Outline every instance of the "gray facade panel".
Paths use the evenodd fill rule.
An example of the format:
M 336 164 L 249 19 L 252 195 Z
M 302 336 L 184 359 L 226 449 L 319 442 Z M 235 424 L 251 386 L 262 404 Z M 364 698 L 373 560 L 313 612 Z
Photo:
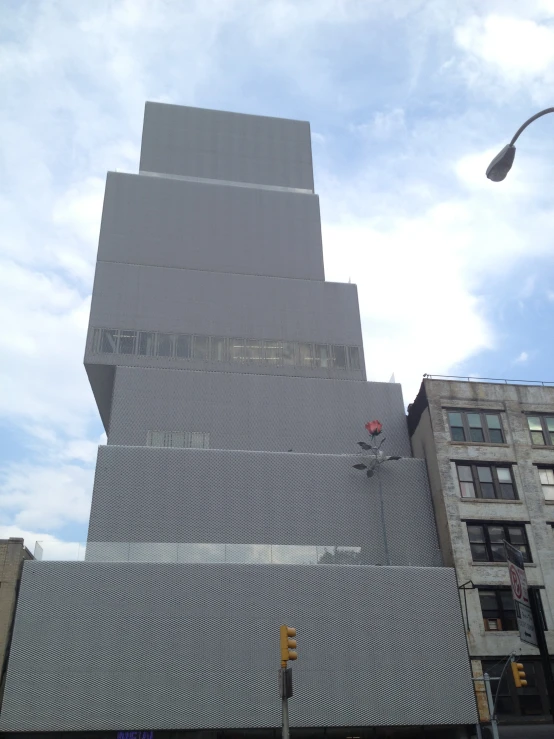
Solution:
M 206 335 L 294 341 L 309 341 L 362 346 L 362 341 L 356 285 L 277 278 L 131 265 L 118 263 L 98 262 L 96 272 L 90 319 L 90 326 L 175 332 Z
M 357 442 L 368 438 L 363 424 L 376 418 L 384 424 L 384 452 L 411 457 L 401 386 L 393 383 L 369 383 L 352 381 L 286 377 L 219 372 L 203 372 L 131 367 L 117 367 L 108 440 L 109 445 L 145 446 L 148 431 L 197 431 L 210 434 L 210 447 L 219 449 L 308 452 L 322 454 L 345 453 L 350 454 L 358 450 Z
M 308 122 L 146 102 L 141 151 L 140 170 L 149 172 L 313 190 L 310 126 Z
M 324 280 L 319 204 L 318 196 L 190 182 L 125 174 L 108 173 L 98 253 L 99 260 L 159 266 L 320 280 Z
M 6 731 L 50 731 L 91 730 L 279 727 L 280 705 L 277 690 L 279 624 L 288 623 L 298 628 L 299 658 L 294 665 L 294 699 L 290 701 L 291 726 L 354 726 L 471 724 L 477 716 L 454 572 L 443 568 L 408 568 L 317 566 L 107 564 L 30 562 L 25 564 L 0 727 Z
M 386 462 L 371 479 L 351 466 L 360 461 L 360 456 L 226 451 L 219 450 L 100 446 L 97 463 L 88 536 L 90 542 L 162 542 L 361 547 L 361 560 L 364 564 L 431 566 L 441 564 L 431 499 L 423 460 L 410 459 Z M 379 507 L 382 494 L 383 514 Z M 381 529 L 384 520 L 386 537 Z

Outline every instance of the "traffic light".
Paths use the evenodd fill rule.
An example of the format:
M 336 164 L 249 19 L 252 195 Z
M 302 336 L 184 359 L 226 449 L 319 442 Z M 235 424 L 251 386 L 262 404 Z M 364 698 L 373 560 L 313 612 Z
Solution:
M 281 663 L 282 667 L 286 668 L 288 660 L 297 660 L 297 652 L 295 651 L 297 644 L 296 640 L 292 637 L 296 637 L 296 629 L 285 625 L 281 625 L 280 630 L 280 641 Z
M 515 686 L 518 688 L 525 687 L 527 686 L 527 682 L 523 664 L 518 662 L 512 661 L 511 665 Z

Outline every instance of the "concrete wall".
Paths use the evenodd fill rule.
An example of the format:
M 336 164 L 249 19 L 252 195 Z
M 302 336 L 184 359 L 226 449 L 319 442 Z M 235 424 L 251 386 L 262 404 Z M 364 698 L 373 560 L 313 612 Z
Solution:
M 290 703 L 291 727 L 471 724 L 476 721 L 476 710 L 453 570 L 442 568 L 422 568 L 277 565 L 191 565 L 67 563 L 28 563 L 25 568 L 0 729 L 22 731 L 119 730 L 146 726 L 152 730 L 240 727 L 280 727 L 280 704 L 277 687 L 279 625 L 284 622 L 297 627 L 299 660 L 294 664 L 294 698 Z
M 442 499 L 447 518 L 447 527 L 442 516 L 438 514 L 441 544 L 448 537 L 458 578 L 461 583 L 470 580 L 481 586 L 510 586 L 506 563 L 473 563 L 467 531 L 467 521 L 511 521 L 525 524 L 533 562 L 525 565 L 529 585 L 544 586 L 541 595 L 548 628 L 547 639 L 550 651 L 554 654 L 554 538 L 551 524 L 554 520 L 554 504 L 544 499 L 536 464 L 554 464 L 554 447 L 536 447 L 531 444 L 526 414 L 537 413 L 554 413 L 554 388 L 486 383 L 425 380 L 424 384 L 428 402 L 428 417 L 422 412 L 417 429 L 411 436 L 415 454 L 427 453 L 429 469 L 438 468 L 439 476 L 430 476 L 435 499 Z M 461 499 L 455 461 L 468 461 L 511 464 L 519 499 L 514 501 L 474 499 Z M 468 643 L 472 656 L 500 656 L 523 648 L 523 654 L 538 655 L 538 650 L 520 642 L 518 632 L 503 631 L 491 633 L 485 631 L 477 589 L 467 592 L 469 619 Z M 491 410 L 500 414 L 505 439 L 504 444 L 477 444 L 469 442 L 452 442 L 447 417 L 448 409 Z M 432 436 L 436 451 L 435 459 L 431 458 L 432 444 L 423 450 L 422 439 Z
M 279 187 L 313 190 L 313 180 L 310 127 L 307 122 L 147 102 L 145 112 L 141 151 L 140 170 L 182 176 L 248 183 Z
M 108 173 L 98 252 L 98 260 L 167 267 L 319 280 L 324 280 L 319 205 L 317 195 L 230 186 L 223 183 L 210 184 L 112 172 Z
M 407 457 L 411 456 L 401 385 L 391 383 L 377 383 L 218 372 L 201 372 L 131 367 L 118 367 L 114 386 L 112 415 L 108 438 L 108 444 L 136 446 L 146 446 L 148 430 L 199 431 L 210 434 L 210 448 L 221 449 L 309 452 L 320 454 L 339 453 L 351 454 L 360 450 L 357 441 L 369 439 L 363 424 L 375 418 L 383 421 L 386 440 L 382 448 L 388 453 Z
M 215 450 L 100 446 L 93 495 L 88 540 L 101 542 L 180 542 L 344 546 L 362 547 L 362 561 L 368 564 L 387 564 L 385 548 L 388 544 L 389 564 L 426 566 L 441 565 L 436 532 L 424 465 L 417 459 L 386 462 L 372 479 L 352 467 L 361 458 L 344 455 L 279 454 L 263 452 L 234 452 Z M 379 487 L 383 495 L 386 539 L 383 535 Z

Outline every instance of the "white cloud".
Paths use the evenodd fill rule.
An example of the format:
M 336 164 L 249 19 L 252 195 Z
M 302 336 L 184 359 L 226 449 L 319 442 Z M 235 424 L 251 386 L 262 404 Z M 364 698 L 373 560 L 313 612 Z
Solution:
M 364 137 L 370 137 L 381 140 L 387 139 L 405 129 L 405 111 L 401 108 L 395 108 L 389 111 L 378 111 L 372 116 L 372 120 L 368 123 L 357 124 L 349 126 L 351 131 Z
M 77 560 L 81 561 L 84 559 L 86 547 L 83 542 L 63 541 L 41 529 L 31 530 L 12 525 L 0 525 L 0 538 L 6 538 L 15 537 L 24 539 L 24 544 L 37 559 L 48 560 Z
M 93 474 L 94 470 L 73 464 L 60 463 L 54 466 L 37 465 L 24 463 L 10 465 L 0 478 L 0 507 L 4 512 L 4 518 L 8 519 L 9 524 L 29 529 L 52 531 L 72 523 L 86 524 L 89 513 Z
M 528 352 L 524 351 L 522 351 L 514 361 L 514 363 L 518 364 L 522 364 L 527 362 L 529 358 L 529 356 Z

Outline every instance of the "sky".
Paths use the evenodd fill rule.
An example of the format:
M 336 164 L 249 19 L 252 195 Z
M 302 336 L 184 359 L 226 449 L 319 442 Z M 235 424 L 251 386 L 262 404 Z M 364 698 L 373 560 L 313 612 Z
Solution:
M 414 399 L 424 373 L 531 380 L 554 381 L 551 321 L 554 310 L 554 117 L 546 116 L 533 123 L 518 140 L 515 166 L 502 184 L 485 179 L 486 165 L 530 115 L 554 104 L 554 0 L 281 0 L 3 0 L 0 18 L 0 422 L 0 537 L 23 536 L 30 550 L 41 540 L 47 557 L 80 558 L 86 535 L 97 447 L 106 440 L 82 363 L 107 170 L 137 173 L 145 100 L 305 120 L 311 123 L 315 186 L 320 198 L 326 279 L 358 284 L 368 379 L 401 382 L 406 405 Z

